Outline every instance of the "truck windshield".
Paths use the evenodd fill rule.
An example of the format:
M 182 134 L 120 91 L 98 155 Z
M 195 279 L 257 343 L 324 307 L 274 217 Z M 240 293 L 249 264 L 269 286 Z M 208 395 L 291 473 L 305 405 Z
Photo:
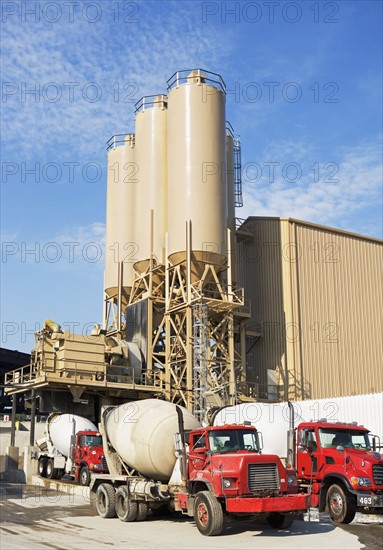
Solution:
M 209 447 L 212 452 L 230 452 L 240 450 L 259 451 L 258 437 L 256 431 L 252 430 L 220 430 L 209 433 Z
M 339 445 L 345 447 L 366 450 L 371 450 L 371 444 L 367 433 L 363 431 L 356 431 L 356 430 L 320 428 L 319 431 L 320 442 L 322 448 L 335 448 Z
M 98 446 L 102 447 L 102 437 L 100 436 L 94 436 L 86 435 L 84 436 L 84 440 L 83 442 L 84 446 Z

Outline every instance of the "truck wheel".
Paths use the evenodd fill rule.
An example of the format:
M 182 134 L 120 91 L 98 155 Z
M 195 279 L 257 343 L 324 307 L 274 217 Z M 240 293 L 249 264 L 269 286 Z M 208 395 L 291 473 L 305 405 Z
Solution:
M 193 514 L 196 525 L 201 534 L 208 536 L 215 536 L 221 533 L 223 525 L 223 513 L 222 508 L 215 496 L 208 491 L 197 492 L 194 502 Z
M 40 476 L 45 478 L 47 474 L 46 469 L 47 471 L 47 460 L 48 459 L 40 457 L 38 461 L 38 473 Z
M 136 520 L 138 515 L 138 503 L 130 498 L 128 490 L 126 486 L 121 486 L 117 489 L 116 496 L 116 512 L 118 517 L 121 521 L 128 522 L 132 522 Z
M 267 518 L 268 523 L 274 528 L 281 529 L 288 529 L 292 524 L 294 520 L 294 516 L 293 513 L 282 513 L 272 512 Z
M 87 467 L 85 466 L 81 468 L 79 476 L 79 481 L 80 485 L 84 486 L 88 486 L 90 482 L 90 473 Z
M 99 515 L 104 518 L 112 518 L 116 516 L 116 493 L 112 485 L 107 483 L 103 483 L 98 486 L 96 493 L 96 508 Z
M 329 489 L 327 495 L 327 504 L 330 517 L 334 522 L 341 523 L 350 523 L 354 519 L 356 511 L 356 504 L 354 498 L 348 491 L 343 489 L 340 485 L 334 484 Z
M 58 468 L 54 468 L 54 463 L 53 459 L 48 459 L 46 467 L 46 477 L 49 479 L 57 479 L 58 472 Z
M 138 510 L 137 514 L 136 521 L 143 521 L 145 520 L 148 513 L 148 505 L 147 503 L 143 501 L 139 501 L 138 504 Z

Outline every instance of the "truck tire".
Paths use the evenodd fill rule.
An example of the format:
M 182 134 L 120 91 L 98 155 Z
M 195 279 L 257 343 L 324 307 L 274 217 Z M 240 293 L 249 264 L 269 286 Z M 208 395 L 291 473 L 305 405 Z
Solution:
M 356 503 L 354 497 L 348 491 L 338 484 L 333 484 L 329 489 L 327 493 L 327 499 L 328 511 L 331 519 L 335 522 L 348 524 L 354 519 L 356 511 Z
M 116 496 L 116 512 L 118 517 L 121 521 L 128 522 L 132 522 L 137 520 L 138 514 L 138 505 L 137 501 L 132 500 L 129 494 L 127 486 L 121 486 L 117 489 Z
M 80 470 L 79 477 L 79 481 L 80 485 L 84 486 L 88 486 L 90 482 L 90 474 L 89 470 L 87 466 L 83 466 Z
M 193 512 L 195 523 L 200 533 L 206 536 L 215 536 L 221 533 L 223 526 L 223 513 L 221 505 L 213 494 L 208 491 L 201 491 L 195 496 Z
M 268 523 L 274 528 L 281 529 L 288 529 L 292 524 L 294 520 L 294 516 L 293 513 L 284 513 L 272 512 L 267 518 Z
M 96 508 L 99 515 L 104 518 L 112 518 L 116 517 L 116 493 L 113 486 L 107 483 L 103 483 L 98 486 L 96 493 Z
M 61 479 L 65 474 L 65 469 L 63 468 L 57 470 L 57 479 Z
M 53 459 L 49 459 L 47 460 L 46 471 L 46 477 L 49 479 L 57 479 L 58 472 L 58 468 L 54 468 L 54 461 Z
M 146 519 L 148 512 L 149 508 L 147 503 L 143 501 L 138 501 L 138 509 L 137 514 L 136 521 L 143 521 Z
M 38 461 L 38 473 L 40 476 L 45 478 L 47 474 L 46 469 L 47 471 L 47 459 L 44 457 L 40 457 Z

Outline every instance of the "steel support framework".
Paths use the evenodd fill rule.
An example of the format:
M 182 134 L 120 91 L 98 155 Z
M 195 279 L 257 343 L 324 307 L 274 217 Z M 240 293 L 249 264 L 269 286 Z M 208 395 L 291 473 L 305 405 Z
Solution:
M 190 282 L 190 258 L 181 264 L 174 265 L 168 264 L 167 268 L 166 309 L 166 376 L 165 393 L 168 400 L 184 406 L 193 412 L 199 410 L 198 414 L 207 407 L 234 404 L 236 400 L 236 387 L 237 371 L 242 363 L 240 355 L 241 345 L 237 354 L 235 348 L 235 311 L 243 307 L 243 291 L 231 288 L 224 268 L 205 263 L 200 280 Z M 201 394 L 205 387 L 204 404 L 201 406 Z M 201 315 L 205 324 L 202 330 Z M 203 344 L 201 338 L 203 329 Z M 196 336 L 201 340 L 196 342 Z
M 244 346 L 242 345 L 244 320 L 243 309 L 244 304 L 243 289 L 234 289 L 231 280 L 230 251 L 228 265 L 215 265 L 199 260 L 197 270 L 193 269 L 191 246 L 190 224 L 187 224 L 185 260 L 175 265 L 168 260 L 166 266 L 159 264 L 153 256 L 143 274 L 136 272 L 129 298 L 129 306 L 143 300 L 148 300 L 146 335 L 146 362 L 144 376 L 149 384 L 153 377 L 161 380 L 158 396 L 185 407 L 202 418 L 208 407 L 235 404 L 237 397 L 237 382 L 244 377 L 245 362 L 243 356 Z M 113 322 L 106 334 L 123 333 L 126 329 L 124 316 L 120 308 L 123 303 L 120 289 L 108 311 L 114 311 Z M 196 270 L 200 274 L 197 281 L 195 274 Z M 122 266 L 119 279 L 122 280 Z

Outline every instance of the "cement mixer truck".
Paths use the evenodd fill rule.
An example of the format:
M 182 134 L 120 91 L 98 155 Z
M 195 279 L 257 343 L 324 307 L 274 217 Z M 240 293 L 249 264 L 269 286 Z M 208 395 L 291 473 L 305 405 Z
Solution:
M 61 479 L 66 473 L 82 485 L 89 485 L 91 474 L 95 472 L 103 473 L 108 471 L 104 456 L 101 437 L 95 425 L 87 419 L 76 415 L 51 413 L 47 419 L 45 437 L 36 442 L 40 451 L 35 457 L 38 461 L 38 474 L 49 479 Z
M 383 456 L 375 450 L 377 437 L 370 434 L 369 430 L 355 422 L 329 422 L 325 419 L 313 422 L 306 422 L 294 413 L 294 408 L 291 403 L 285 404 L 248 403 L 217 410 L 213 415 L 211 421 L 214 425 L 227 421 L 236 422 L 248 422 L 261 428 L 264 435 L 266 452 L 275 453 L 286 457 L 286 461 L 296 468 L 299 487 L 311 496 L 310 505 L 322 511 L 327 511 L 334 522 L 349 523 L 355 518 L 355 512 L 383 514 Z
M 261 455 L 262 440 L 255 428 L 246 424 L 201 427 L 196 419 L 185 408 L 160 400 L 148 399 L 115 407 L 103 408 L 100 427 L 105 455 L 110 473 L 106 475 L 95 475 L 91 482 L 91 490 L 98 514 L 104 518 L 117 517 L 124 522 L 143 521 L 149 511 L 164 507 L 194 518 L 197 527 L 201 534 L 208 536 L 219 535 L 223 528 L 225 515 L 265 517 L 273 527 L 287 529 L 293 521 L 295 512 L 306 511 L 308 503 L 308 496 L 298 491 L 295 470 L 283 466 L 277 455 Z

